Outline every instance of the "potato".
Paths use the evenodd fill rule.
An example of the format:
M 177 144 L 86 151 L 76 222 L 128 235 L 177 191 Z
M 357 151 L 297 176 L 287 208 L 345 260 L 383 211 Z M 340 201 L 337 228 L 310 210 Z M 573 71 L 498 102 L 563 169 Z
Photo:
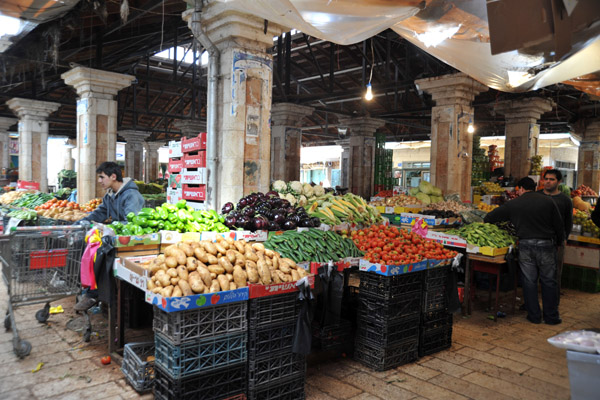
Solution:
M 279 264 L 279 270 L 283 272 L 284 273 L 289 274 L 291 270 L 291 269 L 287 263 L 285 262 L 283 262 Z
M 173 278 L 178 276 L 178 273 L 176 268 L 170 268 L 166 271 L 169 276 Z
M 220 286 L 218 281 L 217 280 L 213 280 L 209 289 L 210 294 L 211 293 L 215 293 L 220 291 Z
M 235 283 L 237 287 L 246 287 L 247 285 L 247 280 L 248 278 L 246 273 L 240 266 L 236 266 L 234 269 L 233 274 L 234 283 Z
M 148 279 L 147 282 L 147 289 L 151 291 L 156 287 L 156 286 L 153 280 L 152 279 Z
M 205 286 L 210 287 L 212 280 L 210 273 L 210 272 L 206 267 L 200 266 L 197 270 Z
M 218 264 L 222 267 L 223 267 L 226 272 L 228 273 L 232 273 L 234 268 L 232 264 L 229 261 L 227 257 L 221 257 L 220 259 L 219 257 Z
M 211 242 L 205 242 L 204 244 L 204 248 L 206 252 L 214 256 L 218 255 L 217 254 L 217 249 L 215 245 Z
M 166 265 L 164 262 L 160 264 L 152 264 L 150 265 L 148 270 L 150 271 L 151 275 L 155 274 L 157 272 L 162 269 L 163 269 L 162 266 L 165 266 L 166 269 Z
M 228 279 L 230 282 L 233 281 L 233 274 L 231 273 L 227 273 L 225 274 Z
M 280 278 L 278 274 L 278 270 L 269 270 L 271 275 L 272 283 L 278 284 L 283 282 Z
M 235 240 L 229 236 L 228 236 L 224 238 L 227 243 L 229 244 L 230 248 L 235 248 L 234 244 Z
M 245 249 L 244 244 L 240 241 L 234 241 L 234 245 L 238 252 L 242 253 L 243 254 L 245 253 Z
M 236 284 L 233 282 L 229 282 L 229 286 L 230 284 L 229 290 L 236 290 L 238 288 Z
M 271 284 L 272 280 L 271 272 L 270 271 L 265 261 L 263 260 L 258 260 L 257 267 L 258 272 L 260 276 L 260 278 L 265 285 Z
M 295 269 L 297 268 L 297 266 L 296 262 L 289 258 L 281 258 L 280 261 L 283 260 L 285 260 L 288 264 L 290 268 Z
M 215 247 L 217 251 L 217 252 L 223 255 L 225 255 L 227 251 L 228 246 L 227 244 L 227 248 L 222 245 L 223 244 L 217 243 L 216 242 Z M 225 242 L 224 242 L 225 244 L 227 243 Z
M 296 271 L 298 270 L 291 270 L 291 273 L 292 281 L 296 281 L 300 279 L 300 276 L 298 272 Z
M 225 275 L 223 274 L 217 276 L 217 280 L 221 289 L 221 291 L 224 291 L 229 290 L 229 281 Z
M 248 260 L 247 260 L 245 265 L 246 269 L 250 267 L 255 268 L 253 269 L 257 269 L 257 265 L 254 261 Z
M 265 248 L 264 252 L 266 257 L 271 258 L 275 257 L 278 254 L 272 250 L 268 249 Z
M 208 264 L 210 265 L 214 265 L 218 264 L 218 259 L 215 255 L 209 254 L 207 256 L 208 260 Z
M 236 251 L 230 249 L 226 251 L 226 254 L 225 254 L 230 263 L 235 263 L 236 259 Z
M 248 253 L 251 252 L 249 253 L 254 253 L 254 252 L 251 245 L 246 243 L 244 246 L 244 254 Z
M 217 278 L 217 274 L 213 272 L 211 272 L 210 271 L 211 279 L 215 279 Z
M 165 256 L 169 257 L 171 256 L 176 258 L 178 264 L 184 264 L 185 266 L 186 260 L 186 253 L 175 245 L 173 245 L 166 248 L 165 252 Z
M 245 258 L 251 260 L 255 262 L 259 260 L 259 258 L 256 253 L 255 253 L 251 250 L 244 254 Z
M 178 286 L 181 290 L 184 296 L 189 296 L 193 294 L 192 288 L 188 282 L 188 281 L 182 279 L 178 282 Z M 200 280 L 199 280 L 200 282 L 202 281 Z
M 279 269 L 280 262 L 280 258 L 277 254 L 273 254 L 275 255 L 272 257 L 272 261 L 273 265 L 276 269 Z
M 187 280 L 188 278 L 188 270 L 186 266 L 181 265 L 177 267 L 177 272 L 180 279 Z
M 203 248 L 203 246 L 199 243 L 201 242 L 193 241 L 190 244 L 190 245 L 194 251 L 195 253 L 195 249 L 198 248 Z
M 296 270 L 300 277 L 301 278 L 302 278 L 308 275 L 308 272 L 302 268 L 297 268 Z
M 237 265 L 244 266 L 246 263 L 246 258 L 242 253 L 236 252 L 236 256 L 235 265 Z
M 186 257 L 189 257 L 194 255 L 194 251 L 193 248 L 186 243 L 182 242 L 181 242 L 177 244 L 178 248 L 182 250 L 186 255 Z
M 162 289 L 161 294 L 163 297 L 167 298 L 172 296 L 172 294 L 174 287 L 171 285 L 168 286 Z
M 263 252 L 265 251 L 265 247 L 263 243 L 255 243 L 251 245 L 251 247 L 254 251 L 259 252 Z
M 177 267 L 178 263 L 176 258 L 172 256 L 170 256 L 165 259 L 165 264 L 166 264 L 168 268 L 173 268 Z
M 222 266 L 218 265 L 209 265 L 208 268 L 209 271 L 218 275 L 220 274 L 224 274 L 225 273 L 225 269 Z
M 207 263 L 208 261 L 207 253 L 206 252 L 203 248 L 198 247 L 194 249 L 194 254 L 197 259 L 203 263 Z
M 178 284 L 178 281 L 181 279 L 178 277 L 174 277 L 170 279 L 170 284 L 174 286 Z
M 194 257 L 188 257 L 187 260 L 186 266 L 188 271 L 195 271 L 199 265 L 199 261 Z
M 265 261 L 270 269 L 278 269 L 276 268 L 275 268 L 273 263 L 271 259 L 267 258 L 264 258 Z
M 158 281 L 162 287 L 166 287 L 170 285 L 170 282 L 171 276 L 166 273 L 165 271 L 161 270 L 159 271 L 158 271 L 156 276 Z
M 200 275 L 197 271 L 193 271 L 195 272 L 190 273 L 188 278 L 188 282 L 190 286 L 192 291 L 195 293 L 203 293 L 206 287 Z
M 162 287 L 158 286 L 154 288 L 153 287 L 152 292 L 156 294 L 160 294 L 162 290 Z
M 279 278 L 282 282 L 291 282 L 291 275 L 289 275 L 285 273 L 280 270 L 277 270 L 275 271 Z
M 172 296 L 170 297 L 182 297 L 183 295 L 181 288 L 179 286 L 175 286 L 173 290 Z
M 258 283 L 260 278 L 258 271 L 256 266 L 250 266 L 246 265 L 246 271 L 249 283 Z M 235 266 L 234 268 L 234 273 L 235 271 Z

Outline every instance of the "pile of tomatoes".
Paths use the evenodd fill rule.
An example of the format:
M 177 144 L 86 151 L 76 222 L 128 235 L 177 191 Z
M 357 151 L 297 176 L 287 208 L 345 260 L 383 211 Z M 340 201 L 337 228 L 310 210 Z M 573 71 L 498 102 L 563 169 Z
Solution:
M 62 208 L 74 210 L 78 210 L 80 208 L 79 204 L 65 200 L 60 200 L 56 198 L 52 198 L 52 199 L 41 205 L 35 207 L 35 210 L 48 210 L 58 208 Z
M 96 198 L 89 201 L 85 204 L 81 206 L 81 210 L 85 212 L 90 212 L 95 210 L 102 202 L 102 198 Z
M 350 232 L 350 236 L 358 248 L 365 253 L 364 258 L 373 263 L 379 263 L 389 265 L 405 265 L 421 261 L 425 259 L 449 259 L 456 256 L 456 252 L 451 250 L 446 249 L 439 243 L 424 238 L 409 231 L 392 226 L 378 225 L 370 226 L 372 227 Z

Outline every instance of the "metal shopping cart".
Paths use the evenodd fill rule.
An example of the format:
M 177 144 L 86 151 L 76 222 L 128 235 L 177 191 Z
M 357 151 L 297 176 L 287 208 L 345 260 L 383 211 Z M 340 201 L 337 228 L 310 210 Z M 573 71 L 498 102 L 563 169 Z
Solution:
M 80 226 L 41 226 L 37 227 L 23 227 L 11 228 L 8 234 L 0 237 L 0 260 L 2 264 L 2 274 L 8 289 L 9 299 L 4 325 L 7 330 L 12 329 L 13 333 L 13 348 L 17 356 L 23 358 L 31 352 L 31 344 L 25 340 L 21 340 L 17 330 L 14 313 L 14 308 L 18 306 L 41 303 L 46 303 L 44 307 L 38 311 L 35 316 L 38 321 L 43 323 L 48 319 L 50 312 L 50 302 L 78 293 L 80 289 L 80 265 L 85 235 L 85 229 Z

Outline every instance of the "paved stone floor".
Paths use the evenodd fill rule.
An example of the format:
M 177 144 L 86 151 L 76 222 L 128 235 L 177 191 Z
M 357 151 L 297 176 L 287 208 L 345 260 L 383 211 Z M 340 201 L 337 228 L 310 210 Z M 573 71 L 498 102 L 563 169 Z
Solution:
M 307 400 L 348 399 L 358 400 L 379 399 L 528 399 L 569 399 L 570 393 L 565 352 L 548 344 L 546 339 L 562 331 L 577 329 L 600 329 L 600 295 L 566 290 L 561 302 L 562 325 L 554 326 L 529 324 L 521 311 L 498 320 L 497 324 L 487 318 L 483 302 L 477 302 L 471 318 L 455 317 L 452 348 L 395 369 L 383 372 L 375 372 L 350 359 L 340 357 L 310 364 L 307 377 L 306 394 Z M 116 362 L 104 367 L 99 360 L 106 353 L 106 322 L 101 314 L 94 316 L 93 323 L 97 332 L 89 343 L 83 342 L 80 334 L 66 329 L 67 322 L 74 317 L 72 310 L 74 298 L 67 298 L 53 303 L 64 305 L 65 313 L 51 316 L 48 324 L 39 324 L 34 317 L 39 305 L 19 307 L 16 312 L 17 325 L 22 337 L 33 344 L 31 354 L 21 361 L 13 354 L 12 333 L 0 329 L 0 399 L 118 399 L 153 398 L 151 394 L 140 396 L 127 384 Z M 0 283 L 0 310 L 5 311 L 8 299 L 5 285 Z M 44 363 L 39 371 L 32 372 L 39 363 Z

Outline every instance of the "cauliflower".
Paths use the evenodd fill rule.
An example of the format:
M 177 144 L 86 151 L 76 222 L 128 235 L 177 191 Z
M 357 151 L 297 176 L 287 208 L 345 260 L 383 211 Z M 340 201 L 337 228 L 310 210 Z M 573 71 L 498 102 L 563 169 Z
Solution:
M 313 188 L 313 192 L 315 196 L 320 197 L 318 196 L 323 196 L 325 193 L 324 187 L 320 185 L 317 185 Z
M 287 193 L 289 194 L 286 194 L 285 199 L 288 200 L 291 206 L 294 206 L 296 203 L 297 202 L 295 197 L 291 193 Z
M 292 181 L 288 183 L 288 188 L 291 193 L 296 194 L 298 195 L 302 193 L 303 186 L 302 185 L 299 181 Z
M 274 181 L 272 185 L 272 190 L 273 190 L 280 193 L 283 192 L 287 189 L 287 186 L 285 182 L 281 180 L 276 180 L 278 181 Z
M 310 184 L 306 183 L 303 186 L 303 188 L 302 193 L 307 197 L 311 197 L 313 194 L 313 188 Z
M 308 204 L 308 200 L 307 200 L 306 196 L 302 195 L 300 195 L 298 199 L 298 205 L 303 207 L 307 205 Z

